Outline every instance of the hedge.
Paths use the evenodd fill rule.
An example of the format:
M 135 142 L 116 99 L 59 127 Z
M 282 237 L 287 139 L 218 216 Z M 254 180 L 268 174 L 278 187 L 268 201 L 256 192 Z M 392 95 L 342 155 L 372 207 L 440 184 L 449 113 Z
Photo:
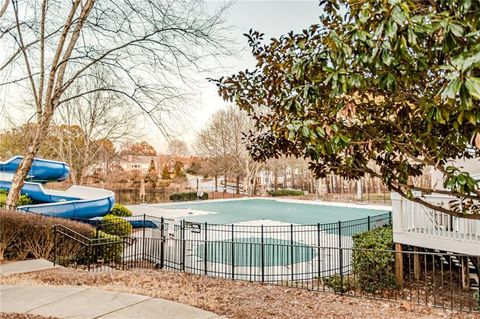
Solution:
M 304 192 L 299 190 L 285 189 L 280 189 L 278 190 L 271 191 L 268 193 L 272 196 L 303 196 L 304 194 Z
M 120 204 L 115 204 L 110 213 L 108 214 L 123 217 L 128 217 L 132 216 L 132 214 L 131 210 L 124 206 Z
M 21 195 L 18 200 L 17 202 L 17 206 L 21 206 L 30 204 L 32 203 L 32 199 L 26 195 Z M 0 206 L 5 205 L 6 203 L 8 193 L 6 190 L 2 189 L 0 189 Z
M 120 262 L 122 258 L 123 247 L 124 247 L 121 237 L 107 233 L 103 231 L 96 231 L 95 234 L 99 241 L 98 241 L 100 245 L 96 246 L 92 246 L 92 250 L 90 252 L 91 256 L 90 260 L 95 263 L 100 261 L 100 259 L 105 263 L 116 262 Z
M 121 237 L 130 235 L 132 231 L 132 226 L 129 222 L 122 218 L 111 214 L 107 214 L 109 215 L 104 216 L 102 220 L 102 225 L 97 226 L 104 232 L 112 235 L 121 236 Z
M 53 259 L 54 245 L 54 225 L 62 225 L 69 228 L 86 237 L 90 237 L 94 229 L 89 225 L 65 219 L 49 217 L 36 214 L 4 209 L 0 209 L 0 260 L 4 259 L 13 260 L 23 260 L 29 258 L 38 258 Z M 57 256 L 65 258 L 76 255 L 81 249 L 80 245 L 71 240 L 65 240 L 57 245 Z
M 365 232 L 357 234 L 353 236 L 353 251 L 352 262 L 353 270 L 356 280 L 356 286 L 362 290 L 371 293 L 382 290 L 396 288 L 394 265 L 394 254 L 390 251 L 393 247 L 393 234 L 391 225 L 387 226 L 381 227 Z
M 186 192 L 182 193 L 179 193 L 170 195 L 170 197 L 169 197 L 171 201 L 191 201 L 199 199 L 203 200 L 207 200 L 208 198 L 208 193 L 205 192 L 201 197 L 198 197 L 196 192 Z

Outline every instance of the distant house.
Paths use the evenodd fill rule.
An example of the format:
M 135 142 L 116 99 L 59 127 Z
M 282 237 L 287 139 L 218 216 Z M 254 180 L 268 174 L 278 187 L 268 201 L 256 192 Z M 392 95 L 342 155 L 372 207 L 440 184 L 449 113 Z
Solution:
M 120 158 L 119 163 L 120 166 L 125 172 L 138 171 L 145 173 L 148 169 L 152 160 L 155 162 L 155 156 L 147 156 L 125 155 Z
M 176 163 L 179 162 L 183 164 L 184 169 L 188 169 L 194 161 L 200 161 L 199 157 L 192 156 L 186 157 L 179 157 L 168 155 L 147 156 L 139 155 L 126 155 L 121 157 L 118 163 L 121 168 L 126 172 L 130 172 L 136 170 L 146 174 L 150 166 L 151 161 L 153 160 L 157 171 L 160 173 L 164 166 L 168 167 L 169 172 L 173 172 Z

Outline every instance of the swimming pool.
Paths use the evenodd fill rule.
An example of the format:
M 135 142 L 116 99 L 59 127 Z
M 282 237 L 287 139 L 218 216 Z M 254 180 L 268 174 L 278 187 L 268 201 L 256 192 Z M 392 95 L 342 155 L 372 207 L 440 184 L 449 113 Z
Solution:
M 147 214 L 142 217 L 155 219 L 162 216 L 160 230 L 151 230 L 159 238 L 163 236 L 171 240 L 165 248 L 165 255 L 174 261 L 175 265 L 209 274 L 219 270 L 222 276 L 227 274 L 238 279 L 267 281 L 302 280 L 310 280 L 320 273 L 325 276 L 349 269 L 352 255 L 353 235 L 388 224 L 391 220 L 390 206 L 365 206 L 342 203 L 330 203 L 294 200 L 249 198 L 250 199 L 221 200 L 130 206 L 135 215 Z M 160 248 L 151 244 L 152 256 Z
M 152 206 L 175 211 L 179 211 L 179 218 L 194 222 L 202 222 L 222 224 L 242 223 L 252 221 L 265 220 L 281 222 L 281 223 L 310 225 L 319 223 L 323 224 L 362 218 L 384 214 L 391 210 L 388 206 L 367 206 L 332 203 L 328 203 L 301 201 L 292 201 L 265 199 L 243 199 L 241 200 L 225 200 L 166 204 L 152 205 Z M 210 212 L 210 214 L 194 214 L 199 211 L 204 212 Z

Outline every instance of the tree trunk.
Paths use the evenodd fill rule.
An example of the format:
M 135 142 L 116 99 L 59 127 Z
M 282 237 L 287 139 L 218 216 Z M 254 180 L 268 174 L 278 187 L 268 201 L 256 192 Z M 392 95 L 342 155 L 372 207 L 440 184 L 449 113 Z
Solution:
M 14 175 L 10 189 L 7 197 L 6 204 L 6 208 L 14 208 L 19 199 L 21 190 L 24 184 L 25 184 L 25 180 L 32 166 L 33 161 L 47 133 L 50 122 L 54 112 L 45 112 L 42 117 L 41 123 L 36 127 L 34 136 L 24 155 L 23 159 Z
M 301 187 L 302 191 L 305 191 L 305 178 L 303 168 L 301 171 L 301 176 L 300 174 L 301 180 Z
M 278 175 L 276 167 L 274 170 L 274 191 L 277 191 L 278 187 Z
M 292 173 L 292 177 L 291 188 L 294 189 L 295 189 L 295 181 L 296 183 L 295 178 L 295 169 L 293 168 L 291 169 Z
M 83 161 L 82 166 L 80 169 L 79 184 L 81 185 L 85 185 L 85 178 L 87 174 L 87 170 L 89 165 L 90 159 L 90 144 L 88 140 L 87 140 L 85 149 L 86 147 L 85 153 L 83 156 Z
M 70 162 L 70 170 L 71 168 L 70 172 L 69 179 L 72 184 L 75 185 L 77 184 L 77 173 L 75 169 L 72 167 L 74 167 Z
M 215 184 L 215 192 L 218 192 L 218 176 L 216 175 L 214 176 Z
M 240 193 L 239 188 L 240 182 L 240 178 L 238 175 L 236 178 L 236 194 L 239 194 Z

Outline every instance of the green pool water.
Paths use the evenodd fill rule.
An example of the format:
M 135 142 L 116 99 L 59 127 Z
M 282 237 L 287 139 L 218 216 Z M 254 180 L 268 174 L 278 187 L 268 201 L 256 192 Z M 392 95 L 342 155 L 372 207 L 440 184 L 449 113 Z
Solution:
M 328 223 L 363 218 L 370 216 L 385 214 L 389 211 L 387 207 L 383 210 L 364 208 L 357 208 L 337 206 L 283 202 L 274 200 L 254 199 L 246 200 L 218 201 L 210 201 L 191 203 L 179 203 L 160 206 L 172 209 L 188 209 L 212 212 L 216 214 L 200 215 L 197 216 L 187 215 L 183 217 L 187 220 L 195 222 L 203 222 L 225 224 L 244 222 L 254 220 L 260 220 L 264 219 L 297 224 L 307 224 Z
M 238 266 L 244 266 L 257 267 L 282 266 L 310 261 L 317 256 L 313 247 L 303 246 L 297 242 L 293 242 L 294 247 L 290 247 L 291 241 L 269 238 L 263 238 L 264 245 L 260 245 L 261 238 L 251 237 L 253 238 L 236 238 L 233 243 L 228 241 L 222 242 L 208 242 L 206 248 L 204 244 L 200 244 L 197 248 L 196 254 L 200 258 L 206 258 L 208 262 L 220 263 Z

